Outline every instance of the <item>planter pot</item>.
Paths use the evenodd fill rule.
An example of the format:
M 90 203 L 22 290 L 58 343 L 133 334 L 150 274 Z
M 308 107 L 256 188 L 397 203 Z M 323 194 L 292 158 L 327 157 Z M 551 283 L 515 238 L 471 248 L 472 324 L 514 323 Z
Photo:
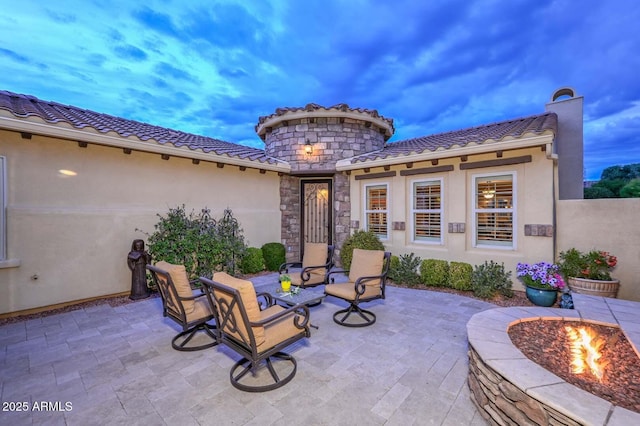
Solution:
M 619 280 L 606 281 L 600 280 L 593 280 L 591 279 L 568 277 L 568 285 L 571 291 L 580 294 L 584 294 L 605 297 L 616 298 L 620 284 Z
M 534 304 L 538 306 L 546 307 L 550 307 L 554 305 L 557 299 L 557 290 L 552 290 L 538 289 L 530 286 L 526 286 L 526 295 L 528 299 Z

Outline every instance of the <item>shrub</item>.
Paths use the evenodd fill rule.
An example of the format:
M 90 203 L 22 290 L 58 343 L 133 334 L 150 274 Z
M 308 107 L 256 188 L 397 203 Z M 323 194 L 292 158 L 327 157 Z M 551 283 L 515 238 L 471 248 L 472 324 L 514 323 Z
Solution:
M 505 271 L 504 264 L 498 264 L 492 261 L 488 262 L 486 261 L 481 265 L 476 265 L 472 274 L 472 289 L 475 296 L 485 299 L 491 299 L 498 293 L 508 297 L 513 297 L 511 275 L 511 271 Z
M 473 268 L 470 264 L 462 262 L 449 262 L 449 286 L 454 289 L 466 291 L 472 290 L 472 280 Z
M 449 266 L 447 260 L 429 259 L 425 259 L 420 265 L 420 276 L 423 283 L 428 286 L 448 286 Z
M 198 215 L 193 212 L 187 214 L 184 205 L 174 208 L 170 208 L 166 216 L 158 214 L 159 222 L 154 226 L 155 230 L 152 234 L 148 235 L 148 250 L 155 262 L 162 260 L 171 263 L 184 265 L 191 280 L 202 276 L 211 277 L 214 270 L 228 270 L 232 275 L 235 271 L 235 261 L 243 256 L 245 248 L 244 239 L 240 228 L 230 209 L 225 210 L 224 217 L 217 221 L 211 218 L 208 209 L 202 209 Z
M 272 271 L 278 271 L 280 266 L 286 261 L 286 250 L 283 244 L 278 242 L 271 242 L 263 245 L 261 249 L 265 264 L 267 270 Z
M 246 250 L 245 254 L 240 263 L 240 271 L 244 274 L 254 274 L 263 271 L 265 268 L 265 263 L 262 250 L 259 248 L 254 247 L 250 247 Z
M 353 234 L 348 237 L 345 241 L 340 252 L 340 256 L 343 268 L 347 270 L 350 268 L 353 254 L 353 249 L 357 248 L 371 250 L 385 250 L 384 246 L 376 234 L 370 231 L 356 230 Z
M 394 282 L 397 281 L 396 276 L 396 271 L 398 270 L 400 263 L 399 257 L 395 255 L 392 255 L 390 259 L 390 263 L 388 275 L 388 278 L 394 281 Z
M 421 261 L 420 257 L 415 257 L 414 253 L 409 254 L 404 254 L 399 256 L 397 269 L 394 272 L 394 279 L 397 283 L 401 283 L 411 287 L 420 283 L 420 277 L 417 270 L 420 265 Z

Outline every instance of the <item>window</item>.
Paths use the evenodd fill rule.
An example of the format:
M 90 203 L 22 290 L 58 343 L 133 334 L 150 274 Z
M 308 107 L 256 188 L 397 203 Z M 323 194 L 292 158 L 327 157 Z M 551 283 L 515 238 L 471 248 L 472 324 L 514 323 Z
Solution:
M 0 261 L 6 260 L 7 256 L 6 219 L 6 158 L 1 156 L 0 157 Z
M 365 186 L 365 194 L 366 198 L 365 203 L 365 229 L 374 233 L 382 239 L 388 239 L 388 188 L 386 184 L 382 184 L 380 185 L 369 185 Z
M 514 174 L 497 175 L 474 177 L 474 198 L 473 202 L 474 208 L 475 246 L 503 247 L 514 248 L 514 222 L 515 178 Z
M 423 242 L 442 243 L 442 180 L 432 180 L 430 181 L 413 182 L 412 194 L 413 240 Z

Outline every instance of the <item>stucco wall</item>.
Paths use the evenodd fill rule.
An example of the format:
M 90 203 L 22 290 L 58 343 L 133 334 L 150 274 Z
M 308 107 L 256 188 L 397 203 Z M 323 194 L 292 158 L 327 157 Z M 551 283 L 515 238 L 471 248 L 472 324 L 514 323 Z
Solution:
M 275 172 L 261 174 L 255 169 L 240 170 L 234 166 L 219 168 L 214 164 L 205 162 L 195 165 L 188 159 L 174 158 L 162 160 L 160 155 L 134 152 L 126 156 L 121 149 L 91 145 L 82 149 L 77 143 L 36 136 L 27 141 L 14 132 L 0 131 L 0 154 L 7 157 L 8 201 L 8 258 L 20 260 L 20 267 L 0 268 L 0 313 L 9 312 L 130 290 L 131 275 L 126 265 L 126 257 L 133 239 L 146 237 L 139 229 L 152 233 L 159 214 L 165 214 L 169 208 L 184 204 L 188 210 L 209 207 L 213 218 L 221 217 L 225 208 L 231 208 L 239 221 L 249 245 L 258 247 L 267 242 L 280 241 L 279 179 Z M 61 169 L 74 170 L 78 175 L 70 177 L 57 173 Z
M 621 281 L 618 298 L 629 300 L 640 301 L 640 227 L 638 223 L 640 208 L 640 199 L 631 199 L 564 200 L 559 202 L 557 211 L 558 223 L 558 252 L 574 247 L 582 251 L 588 251 L 594 249 L 607 251 L 618 257 L 618 263 L 611 276 Z
M 390 171 L 396 171 L 396 177 L 356 180 L 356 176 L 367 176 L 361 170 L 352 174 L 351 194 L 352 204 L 351 214 L 360 229 L 364 229 L 364 187 L 369 184 L 388 183 L 390 210 L 388 222 L 405 222 L 405 230 L 391 230 L 389 239 L 384 241 L 385 247 L 395 255 L 414 253 L 423 259 L 431 258 L 467 262 L 474 266 L 490 260 L 505 264 L 505 269 L 513 271 L 514 289 L 524 290 L 523 286 L 515 277 L 515 266 L 519 262 L 553 261 L 553 238 L 544 236 L 525 236 L 525 224 L 553 225 L 553 161 L 546 158 L 539 148 L 529 148 L 505 153 L 504 158 L 532 155 L 532 162 L 526 163 L 468 170 L 460 170 L 460 158 L 439 160 L 438 166 L 453 165 L 453 171 L 407 176 L 400 176 L 400 170 L 407 170 L 405 166 L 393 166 Z M 473 175 L 515 172 L 517 197 L 516 208 L 515 249 L 473 247 L 473 182 Z M 412 241 L 411 221 L 412 181 L 443 178 L 443 208 L 444 236 L 442 245 Z M 465 223 L 465 233 L 448 233 L 448 223 Z M 495 154 L 469 156 L 468 163 L 496 159 Z M 414 169 L 433 167 L 430 162 L 412 164 Z M 382 169 L 372 169 L 371 174 L 382 171 Z

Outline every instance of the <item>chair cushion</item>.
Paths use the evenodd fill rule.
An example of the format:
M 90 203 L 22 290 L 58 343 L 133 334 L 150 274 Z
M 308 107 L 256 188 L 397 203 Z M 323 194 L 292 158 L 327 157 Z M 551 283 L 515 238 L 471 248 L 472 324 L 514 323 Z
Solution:
M 265 339 L 264 344 L 260 347 L 259 352 L 263 352 L 270 349 L 288 339 L 297 335 L 305 332 L 305 330 L 295 326 L 294 321 L 295 314 L 292 312 L 275 321 L 270 323 L 265 326 Z M 274 305 L 261 312 L 263 320 L 285 309 L 284 307 L 278 305 Z
M 251 322 L 259 322 L 262 317 L 255 290 L 252 282 L 247 280 L 236 278 L 224 272 L 215 272 L 213 276 L 212 280 L 232 288 L 238 291 L 247 315 L 248 320 Z M 257 346 L 263 345 L 265 339 L 264 334 L 264 327 L 252 327 L 252 329 Z M 239 309 L 236 306 L 234 314 L 237 322 L 242 320 Z M 238 326 L 245 334 L 249 324 L 244 324 L 244 327 Z M 234 335 L 242 340 L 246 339 L 240 338 L 236 332 L 229 332 L 229 334 Z M 220 296 L 224 299 L 226 297 Z
M 369 250 L 359 249 L 355 248 L 353 252 L 351 267 L 349 273 L 349 280 L 355 282 L 358 278 L 366 276 L 378 276 L 382 274 L 384 263 L 384 251 L 376 250 Z M 380 286 L 380 279 L 365 282 L 365 286 Z
M 312 270 L 310 276 L 309 280 L 304 282 L 305 285 L 311 285 L 320 284 L 324 283 L 325 277 L 325 272 L 326 272 L 324 268 L 321 268 Z M 295 271 L 296 273 L 291 274 L 291 281 L 292 285 L 297 286 L 302 285 L 302 272 Z M 315 271 L 320 271 L 320 273 L 316 273 Z
M 205 297 L 201 297 L 196 299 L 194 303 L 195 307 L 192 313 L 187 314 L 187 321 L 190 323 L 200 321 L 204 319 L 209 320 L 213 315 L 208 299 Z
M 306 242 L 304 248 L 304 255 L 302 265 L 304 269 L 304 267 L 325 265 L 327 261 L 328 249 L 328 245 L 325 243 L 310 243 Z M 314 269 L 312 273 L 320 273 L 324 275 L 325 271 L 325 268 L 319 269 L 321 270 Z
M 354 282 L 345 282 L 347 283 L 329 284 L 325 285 L 325 294 L 333 296 L 343 299 L 343 300 L 354 301 L 356 297 L 355 284 Z
M 193 292 L 188 277 L 185 266 L 172 264 L 164 261 L 159 261 L 155 266 L 162 270 L 167 272 L 170 275 L 175 287 L 177 293 L 179 297 L 193 297 Z M 193 312 L 195 308 L 195 304 L 194 300 L 183 300 L 181 303 L 187 315 Z M 181 302 L 173 300 L 174 304 L 178 305 Z M 168 297 L 173 297 L 170 293 Z

